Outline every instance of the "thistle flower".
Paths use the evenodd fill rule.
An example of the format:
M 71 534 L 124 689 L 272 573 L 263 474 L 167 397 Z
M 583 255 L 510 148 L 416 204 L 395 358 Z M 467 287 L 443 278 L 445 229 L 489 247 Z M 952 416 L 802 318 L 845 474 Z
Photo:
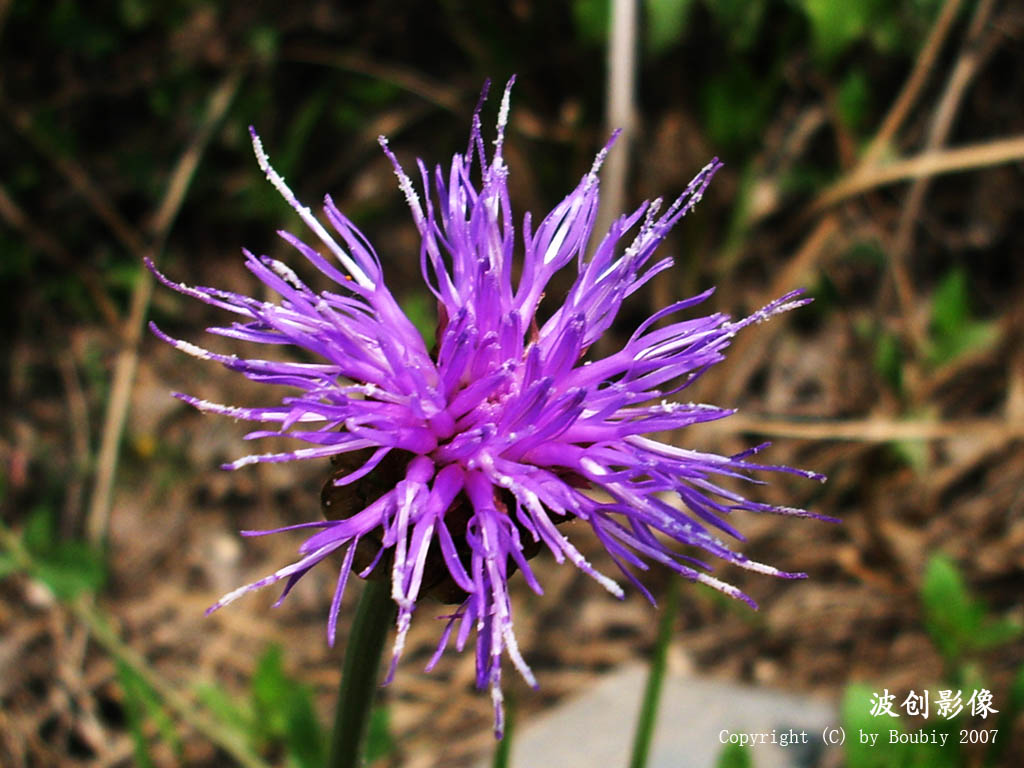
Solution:
M 335 465 L 321 495 L 326 519 L 246 535 L 319 528 L 299 546 L 300 559 L 221 598 L 211 612 L 254 590 L 283 580 L 281 600 L 306 572 L 336 551 L 344 553 L 326 627 L 333 644 L 341 600 L 350 574 L 389 579 L 398 614 L 391 677 L 419 599 L 428 593 L 459 606 L 448 619 L 430 669 L 454 635 L 459 651 L 476 632 L 477 686 L 490 688 L 501 733 L 501 656 L 506 655 L 530 685 L 537 685 L 516 644 L 507 580 L 517 569 L 537 594 L 543 591 L 527 561 L 543 548 L 560 564 L 567 560 L 621 599 L 621 585 L 595 569 L 558 526 L 572 519 L 588 524 L 629 582 L 653 599 L 634 573 L 654 562 L 755 606 L 748 595 L 709 574 L 710 565 L 665 543 L 671 541 L 750 570 L 786 578 L 800 578 L 733 552 L 715 533 L 743 538 L 726 520 L 734 510 L 816 517 L 807 511 L 751 501 L 720 484 L 720 479 L 771 469 L 823 480 L 814 472 L 750 462 L 761 446 L 729 457 L 683 448 L 645 436 L 727 417 L 733 410 L 670 399 L 718 361 L 738 330 L 809 302 L 795 290 L 738 322 L 721 313 L 683 320 L 676 316 L 709 298 L 711 290 L 661 309 L 640 325 L 621 349 L 601 359 L 584 360 L 588 350 L 609 329 L 623 301 L 673 261 L 651 257 L 670 229 L 697 204 L 720 163 L 713 159 L 667 208 L 659 198 L 616 220 L 586 260 L 598 205 L 598 171 L 614 140 L 612 136 L 578 186 L 535 227 L 527 212 L 518 238 L 509 199 L 503 148 L 512 80 L 503 92 L 491 156 L 482 138 L 479 103 L 474 114 L 468 149 L 431 174 L 421 160 L 422 197 L 381 136 L 421 237 L 420 267 L 440 312 L 436 348 L 430 349 L 385 284 L 380 260 L 369 242 L 326 196 L 323 210 L 333 234 L 302 204 L 272 167 L 254 130 L 252 143 L 261 169 L 320 242 L 314 248 L 283 230 L 278 234 L 338 287 L 316 293 L 285 263 L 245 251 L 246 266 L 281 298 L 276 304 L 217 289 L 174 283 L 149 266 L 167 287 L 238 315 L 242 320 L 210 332 L 251 343 L 300 346 L 320 359 L 316 363 L 278 362 L 219 354 L 151 330 L 183 352 L 220 363 L 256 381 L 289 386 L 297 392 L 268 407 L 237 407 L 175 394 L 201 411 L 273 425 L 247 437 L 284 436 L 310 444 L 290 452 L 247 455 L 224 467 L 332 457 Z M 574 262 L 577 277 L 560 304 L 548 296 L 543 321 L 537 315 L 552 276 Z M 512 277 L 521 250 L 521 276 Z

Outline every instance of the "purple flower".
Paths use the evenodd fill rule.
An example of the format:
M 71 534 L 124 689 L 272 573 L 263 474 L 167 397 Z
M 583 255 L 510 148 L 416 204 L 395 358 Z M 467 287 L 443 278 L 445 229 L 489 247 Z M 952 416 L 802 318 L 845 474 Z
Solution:
M 735 510 L 815 517 L 809 511 L 753 502 L 718 483 L 721 477 L 745 478 L 751 470 L 784 471 L 822 480 L 816 473 L 748 461 L 761 446 L 730 457 L 685 449 L 645 436 L 725 417 L 734 411 L 672 398 L 718 361 L 738 330 L 808 302 L 795 290 L 740 321 L 719 313 L 683 320 L 677 316 L 711 296 L 711 290 L 661 309 L 642 324 L 619 351 L 600 359 L 584 359 L 589 348 L 609 329 L 623 301 L 673 261 L 651 258 L 668 231 L 698 202 L 720 163 L 713 159 L 666 209 L 658 199 L 617 220 L 585 260 L 598 206 L 598 172 L 614 136 L 573 191 L 535 227 L 528 213 L 516 237 L 502 152 L 512 80 L 501 101 L 493 152 L 488 156 L 476 107 L 468 150 L 431 174 L 421 161 L 422 198 L 381 137 L 421 236 L 420 265 L 427 286 L 437 299 L 439 318 L 436 348 L 429 348 L 384 283 L 381 261 L 368 241 L 327 197 L 323 209 L 333 234 L 301 204 L 271 166 L 255 131 L 251 137 L 261 169 L 320 241 L 315 249 L 287 232 L 278 233 L 337 287 L 316 294 L 284 263 L 245 251 L 247 268 L 281 297 L 278 304 L 206 287 L 187 287 L 154 272 L 170 288 L 236 314 L 241 320 L 210 332 L 251 342 L 302 347 L 319 360 L 313 363 L 266 361 L 219 354 L 167 336 L 153 325 L 154 333 L 186 353 L 222 364 L 256 381 L 290 386 L 295 392 L 270 407 L 236 407 L 175 395 L 200 410 L 271 425 L 248 437 L 283 435 L 310 444 L 290 452 L 248 455 L 225 466 L 231 470 L 255 463 L 332 457 L 334 468 L 321 497 L 327 518 L 251 535 L 305 528 L 319 529 L 301 544 L 296 562 L 226 595 L 210 609 L 215 610 L 260 587 L 284 580 L 282 599 L 307 571 L 336 551 L 345 553 L 328 619 L 328 638 L 333 644 L 341 599 L 349 574 L 389 579 L 398 611 L 392 675 L 418 599 L 426 593 L 458 605 L 442 634 L 432 667 L 454 633 L 460 651 L 476 631 L 477 686 L 490 686 L 501 730 L 501 659 L 505 653 L 531 686 L 537 684 L 516 643 L 507 580 L 518 569 L 534 592 L 543 592 L 527 561 L 541 549 L 585 572 L 618 598 L 624 595 L 618 583 L 596 571 L 558 526 L 569 519 L 587 522 L 627 579 L 652 599 L 633 572 L 655 562 L 753 605 L 751 598 L 708 573 L 710 565 L 665 543 L 673 541 L 755 572 L 800 579 L 729 549 L 716 532 L 743 539 L 726 519 Z M 560 303 L 543 292 L 554 274 L 574 262 L 576 279 Z

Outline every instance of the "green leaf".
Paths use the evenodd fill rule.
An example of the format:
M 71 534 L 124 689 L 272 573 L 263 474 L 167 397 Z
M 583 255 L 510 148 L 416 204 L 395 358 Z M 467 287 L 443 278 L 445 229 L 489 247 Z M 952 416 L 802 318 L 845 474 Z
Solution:
M 688 20 L 693 0 L 646 0 L 645 4 L 646 12 L 646 39 L 648 48 L 652 54 L 657 55 L 680 42 Z
M 992 344 L 997 337 L 995 324 L 973 320 L 970 308 L 968 279 L 965 270 L 957 268 L 950 271 L 936 289 L 932 299 L 931 334 L 932 347 L 929 353 L 930 362 L 937 365 L 949 362 L 966 352 L 980 350 Z
M 939 285 L 934 294 L 932 304 L 932 327 L 938 333 L 952 335 L 970 319 L 967 279 L 965 272 L 961 267 L 950 271 Z
M 837 2 L 833 0 L 800 0 L 800 4 L 806 15 L 811 27 L 813 49 L 816 56 L 826 64 L 830 63 L 841 54 L 854 42 L 863 37 L 869 28 L 870 16 L 873 4 L 864 0 L 856 2 Z
M 865 684 L 851 684 L 847 689 L 841 705 L 841 717 L 846 733 L 846 741 L 844 747 L 847 768 L 899 768 L 904 765 L 905 745 L 890 745 L 888 739 L 890 730 L 904 731 L 899 719 L 883 714 L 876 716 L 871 714 L 873 694 L 883 694 Z M 898 709 L 893 706 L 893 711 L 898 713 Z
M 752 768 L 753 764 L 750 752 L 747 748 L 741 745 L 730 743 L 725 745 L 721 751 L 716 762 L 716 768 Z
M 307 685 L 293 686 L 287 704 L 287 728 L 285 740 L 290 759 L 301 768 L 319 768 L 325 763 L 327 744 L 323 730 L 316 714 L 311 690 Z
M 283 740 L 287 732 L 287 711 L 284 705 L 287 701 L 292 683 L 286 678 L 283 668 L 283 653 L 280 645 L 274 644 L 269 647 L 259 659 L 250 683 L 254 719 L 252 735 L 255 744 L 264 745 L 273 742 Z
M 839 116 L 846 128 L 857 136 L 865 124 L 870 103 L 871 87 L 863 71 L 859 68 L 849 72 L 840 85 L 837 94 L 837 108 Z
M 393 752 L 396 746 L 390 732 L 390 713 L 386 706 L 377 706 L 372 709 L 368 727 L 366 747 L 366 762 L 369 764 Z
M 155 764 L 150 754 L 148 740 L 144 732 L 145 714 L 145 705 L 140 696 L 137 689 L 138 678 L 136 674 L 123 663 L 117 662 L 117 669 L 118 676 L 124 695 L 124 706 L 125 716 L 134 745 L 135 764 L 141 768 L 155 768 Z
M 977 632 L 981 625 L 982 613 L 968 593 L 962 578 L 951 560 L 943 555 L 934 555 L 927 564 L 921 591 L 925 617 L 925 626 L 933 642 L 949 664 L 956 664 L 964 653 L 968 639 Z
M 978 685 L 984 685 L 983 670 L 968 658 L 971 654 L 1014 641 L 1024 633 L 1024 629 L 1017 620 L 994 620 L 988 617 L 984 604 L 972 597 L 952 561 L 944 555 L 934 555 L 928 563 L 922 585 L 922 597 L 926 629 L 945 660 L 948 674 L 952 680 L 966 684 L 968 675 L 974 676 Z
M 140 279 L 144 274 L 144 268 L 133 261 L 126 261 L 122 262 L 116 262 L 105 267 L 103 275 L 104 282 L 112 288 L 127 293 L 134 289 Z
M 105 561 L 101 553 L 83 541 L 57 540 L 54 511 L 46 506 L 39 506 L 30 513 L 23 532 L 23 540 L 34 561 L 32 575 L 46 585 L 60 599 L 70 599 L 83 592 L 94 591 L 102 587 L 106 577 Z
M 927 473 L 931 464 L 931 452 L 927 440 L 895 440 L 887 444 L 897 459 L 912 469 L 919 475 Z
M 276 28 L 270 25 L 257 25 L 250 30 L 247 37 L 248 46 L 258 61 L 265 64 L 272 62 L 276 55 L 280 44 L 279 34 Z
M 998 727 L 1001 734 L 1011 732 L 1019 714 L 1024 708 L 1024 665 L 1021 665 L 1010 688 L 1009 699 L 1003 706 L 998 721 Z M 1002 764 L 1000 760 L 1006 748 L 1006 743 L 1011 739 L 998 739 L 995 743 L 991 744 L 985 757 L 984 768 L 994 768 Z
M 768 73 L 761 73 L 756 77 L 748 68 L 734 67 L 703 81 L 700 95 L 704 127 L 713 143 L 733 150 L 754 141 L 761 133 L 769 115 L 775 92 L 775 77 Z
M 586 43 L 602 45 L 606 42 L 610 20 L 610 5 L 609 0 L 573 0 L 572 11 L 578 37 Z
M 220 687 L 208 684 L 202 684 L 196 687 L 196 695 L 198 700 L 224 723 L 243 733 L 247 733 L 251 730 L 254 719 L 251 709 L 245 703 L 241 703 Z
M 874 359 L 874 366 L 876 370 L 889 384 L 896 393 L 902 392 L 903 386 L 902 375 L 903 355 L 899 337 L 892 333 L 882 332 L 877 338 Z
M 875 694 L 882 695 L 885 689 L 875 689 L 860 683 L 848 686 L 841 705 L 841 718 L 846 734 L 844 749 L 847 768 L 957 768 L 961 765 L 959 751 L 952 736 L 960 724 L 954 720 L 928 721 L 927 729 L 951 735 L 944 744 L 890 744 L 890 731 L 905 733 L 900 717 L 892 717 L 887 714 L 871 715 L 872 705 L 876 699 Z M 896 698 L 891 710 L 899 716 L 903 714 L 900 708 L 901 699 Z
M 251 691 L 254 699 L 260 706 L 271 708 L 286 696 L 290 684 L 285 676 L 283 666 L 283 650 L 279 644 L 271 644 L 259 659 L 251 679 Z
M 136 761 L 138 765 L 148 766 L 153 764 L 148 754 L 148 742 L 143 731 L 143 726 L 146 720 L 151 718 L 155 723 L 162 740 L 169 745 L 180 758 L 183 753 L 183 744 L 176 729 L 174 720 L 165 709 L 159 696 L 141 676 L 130 666 L 118 661 L 117 668 L 119 681 L 124 692 L 126 712 L 135 742 Z
M 979 650 L 1001 646 L 1020 637 L 1024 631 L 1019 621 L 1012 619 L 1005 619 L 997 621 L 991 621 L 980 628 L 974 635 L 972 639 L 972 646 Z
M 106 570 L 102 555 L 84 542 L 69 541 L 60 543 L 44 555 L 38 555 L 33 575 L 48 586 L 57 597 L 67 600 L 72 599 L 82 592 L 94 592 L 104 585 L 106 577 Z
M 30 513 L 24 527 L 23 538 L 26 548 L 35 555 L 47 552 L 53 546 L 56 536 L 54 514 L 52 510 L 45 506 L 37 506 Z
M 886 267 L 888 257 L 886 252 L 876 240 L 865 239 L 856 241 L 843 253 L 843 259 L 848 260 L 851 264 L 881 269 Z
M 1024 664 L 1022 664 L 1018 671 L 1010 690 L 1010 700 L 1006 708 L 1007 716 L 1011 720 L 1015 718 L 1017 712 L 1024 709 Z
M 272 744 L 283 744 L 289 756 L 289 764 L 301 768 L 319 768 L 326 758 L 326 742 L 322 728 L 317 718 L 311 688 L 299 683 L 285 672 L 283 650 L 279 644 L 270 645 L 258 661 L 251 680 L 252 715 L 246 727 L 253 743 L 265 748 Z

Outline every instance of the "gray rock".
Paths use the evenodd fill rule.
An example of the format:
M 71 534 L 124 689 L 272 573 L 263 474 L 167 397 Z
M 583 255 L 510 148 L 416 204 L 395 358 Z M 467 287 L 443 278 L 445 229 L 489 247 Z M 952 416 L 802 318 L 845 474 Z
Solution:
M 648 768 L 713 768 L 724 746 L 722 741 L 756 733 L 759 742 L 750 747 L 754 768 L 803 768 L 817 764 L 824 750 L 822 732 L 838 723 L 835 708 L 831 703 L 798 695 L 687 676 L 670 674 L 665 679 Z M 634 663 L 609 674 L 592 689 L 524 726 L 513 738 L 511 765 L 515 768 L 616 768 L 628 766 L 634 729 L 648 670 Z

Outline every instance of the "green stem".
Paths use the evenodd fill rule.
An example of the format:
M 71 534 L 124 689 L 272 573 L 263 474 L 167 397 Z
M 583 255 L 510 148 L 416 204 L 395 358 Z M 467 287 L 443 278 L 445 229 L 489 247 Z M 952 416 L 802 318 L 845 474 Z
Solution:
M 514 735 L 517 713 L 517 703 L 514 690 L 509 690 L 505 696 L 505 725 L 502 739 L 496 745 L 491 768 L 507 768 L 510 764 L 511 743 Z
M 388 630 L 394 616 L 394 606 L 390 594 L 390 582 L 366 581 L 349 636 L 344 659 L 330 753 L 326 768 L 357 768 L 361 763 L 364 740 L 377 687 L 378 671 Z
M 674 620 L 678 611 L 679 593 L 679 578 L 673 574 L 669 581 L 668 591 L 660 620 L 656 644 L 652 653 L 650 670 L 643 698 L 635 733 L 630 768 L 645 768 L 649 754 L 666 666 L 668 649 L 672 635 Z

